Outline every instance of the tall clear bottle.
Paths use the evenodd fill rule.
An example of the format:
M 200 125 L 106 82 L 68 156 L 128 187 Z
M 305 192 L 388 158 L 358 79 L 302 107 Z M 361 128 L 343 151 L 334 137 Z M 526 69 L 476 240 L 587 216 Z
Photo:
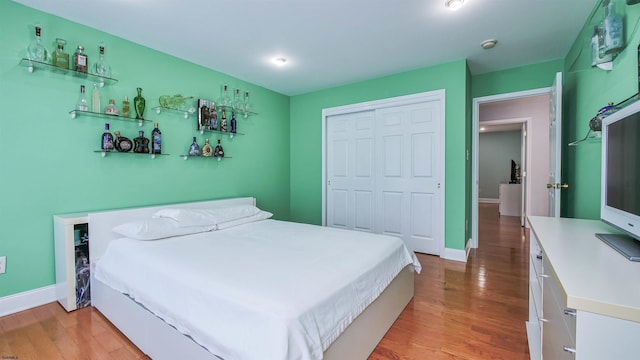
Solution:
M 98 84 L 94 84 L 94 88 L 92 92 L 92 107 L 91 111 L 97 113 L 101 113 L 100 94 L 98 88 Z
M 249 98 L 249 92 L 247 91 L 245 91 L 243 103 L 242 109 L 243 107 L 243 114 L 244 118 L 247 118 L 251 110 L 251 106 Z
M 161 154 L 162 142 L 162 134 L 158 127 L 158 123 L 155 123 L 155 127 L 152 131 L 152 136 L 151 143 L 152 141 L 151 149 L 151 153 L 154 154 Z
M 27 57 L 31 60 L 42 62 L 48 62 L 48 52 L 42 44 L 41 37 L 41 28 L 38 23 L 35 27 L 35 39 L 28 45 L 27 50 Z
M 227 107 L 232 106 L 232 102 L 229 96 L 228 91 L 228 84 L 223 84 L 221 92 L 221 96 L 218 102 L 218 105 L 223 107 Z
M 80 95 L 76 105 L 76 110 L 83 111 L 89 111 L 89 105 L 88 100 L 85 93 L 85 86 L 81 84 L 80 89 Z
M 240 93 L 240 89 L 238 88 L 235 89 L 233 104 L 233 108 L 237 110 L 239 110 L 243 108 L 243 104 Z
M 98 61 L 94 64 L 95 72 L 96 74 L 103 77 L 110 77 L 111 75 L 111 69 L 109 65 L 105 62 L 104 57 L 104 45 L 102 42 L 99 47 L 99 56 Z

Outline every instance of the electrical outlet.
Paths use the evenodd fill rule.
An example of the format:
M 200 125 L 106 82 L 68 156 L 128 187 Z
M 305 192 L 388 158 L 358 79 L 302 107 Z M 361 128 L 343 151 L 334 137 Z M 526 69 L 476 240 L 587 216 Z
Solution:
M 6 256 L 1 256 L 0 259 L 0 274 L 4 274 L 6 271 Z

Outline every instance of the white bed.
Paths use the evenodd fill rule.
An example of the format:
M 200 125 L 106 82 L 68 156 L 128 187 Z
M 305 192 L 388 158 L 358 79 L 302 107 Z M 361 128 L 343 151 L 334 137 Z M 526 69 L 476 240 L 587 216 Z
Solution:
M 398 249 L 395 239 L 356 232 L 269 220 L 263 220 L 225 229 L 155 241 L 120 239 L 111 230 L 115 225 L 148 218 L 162 208 L 214 208 L 256 203 L 253 197 L 101 212 L 89 214 L 90 253 L 94 274 L 92 289 L 92 304 L 97 308 L 144 352 L 155 359 L 187 358 L 194 359 L 242 359 L 363 359 L 368 356 L 413 295 L 413 265 L 420 266 L 414 255 L 409 261 L 406 248 Z M 369 250 L 363 251 L 358 242 L 365 238 L 370 243 Z M 191 276 L 186 271 L 187 266 L 196 270 Z M 230 320 L 221 326 L 224 317 Z

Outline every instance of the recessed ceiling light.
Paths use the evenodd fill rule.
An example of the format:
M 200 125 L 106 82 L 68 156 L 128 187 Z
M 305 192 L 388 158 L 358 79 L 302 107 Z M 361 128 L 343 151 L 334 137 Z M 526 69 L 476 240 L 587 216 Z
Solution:
M 464 2 L 464 0 L 446 0 L 445 5 L 448 8 L 452 10 L 456 10 L 463 6 Z
M 497 40 L 493 39 L 489 39 L 484 41 L 479 45 L 482 47 L 482 48 L 487 50 L 495 47 L 497 43 Z
M 273 61 L 276 65 L 281 66 L 285 65 L 285 64 L 287 61 L 287 59 L 283 57 L 276 57 L 278 58 L 274 58 Z

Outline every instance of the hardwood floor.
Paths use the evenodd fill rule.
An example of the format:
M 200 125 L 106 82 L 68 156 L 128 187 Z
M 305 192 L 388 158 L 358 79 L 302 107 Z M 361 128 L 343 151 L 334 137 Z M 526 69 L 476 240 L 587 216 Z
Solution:
M 369 360 L 408 359 L 505 359 L 512 360 L 529 359 L 525 327 L 528 311 L 528 236 L 515 217 L 498 217 L 496 204 L 480 204 L 479 248 L 472 250 L 466 264 L 427 255 L 418 254 L 423 267 L 422 275 L 416 276 L 415 296 L 371 355 Z M 39 307 L 0 318 L 0 359 L 148 359 L 97 311 L 90 307 L 67 314 L 58 303 L 51 303 Z

